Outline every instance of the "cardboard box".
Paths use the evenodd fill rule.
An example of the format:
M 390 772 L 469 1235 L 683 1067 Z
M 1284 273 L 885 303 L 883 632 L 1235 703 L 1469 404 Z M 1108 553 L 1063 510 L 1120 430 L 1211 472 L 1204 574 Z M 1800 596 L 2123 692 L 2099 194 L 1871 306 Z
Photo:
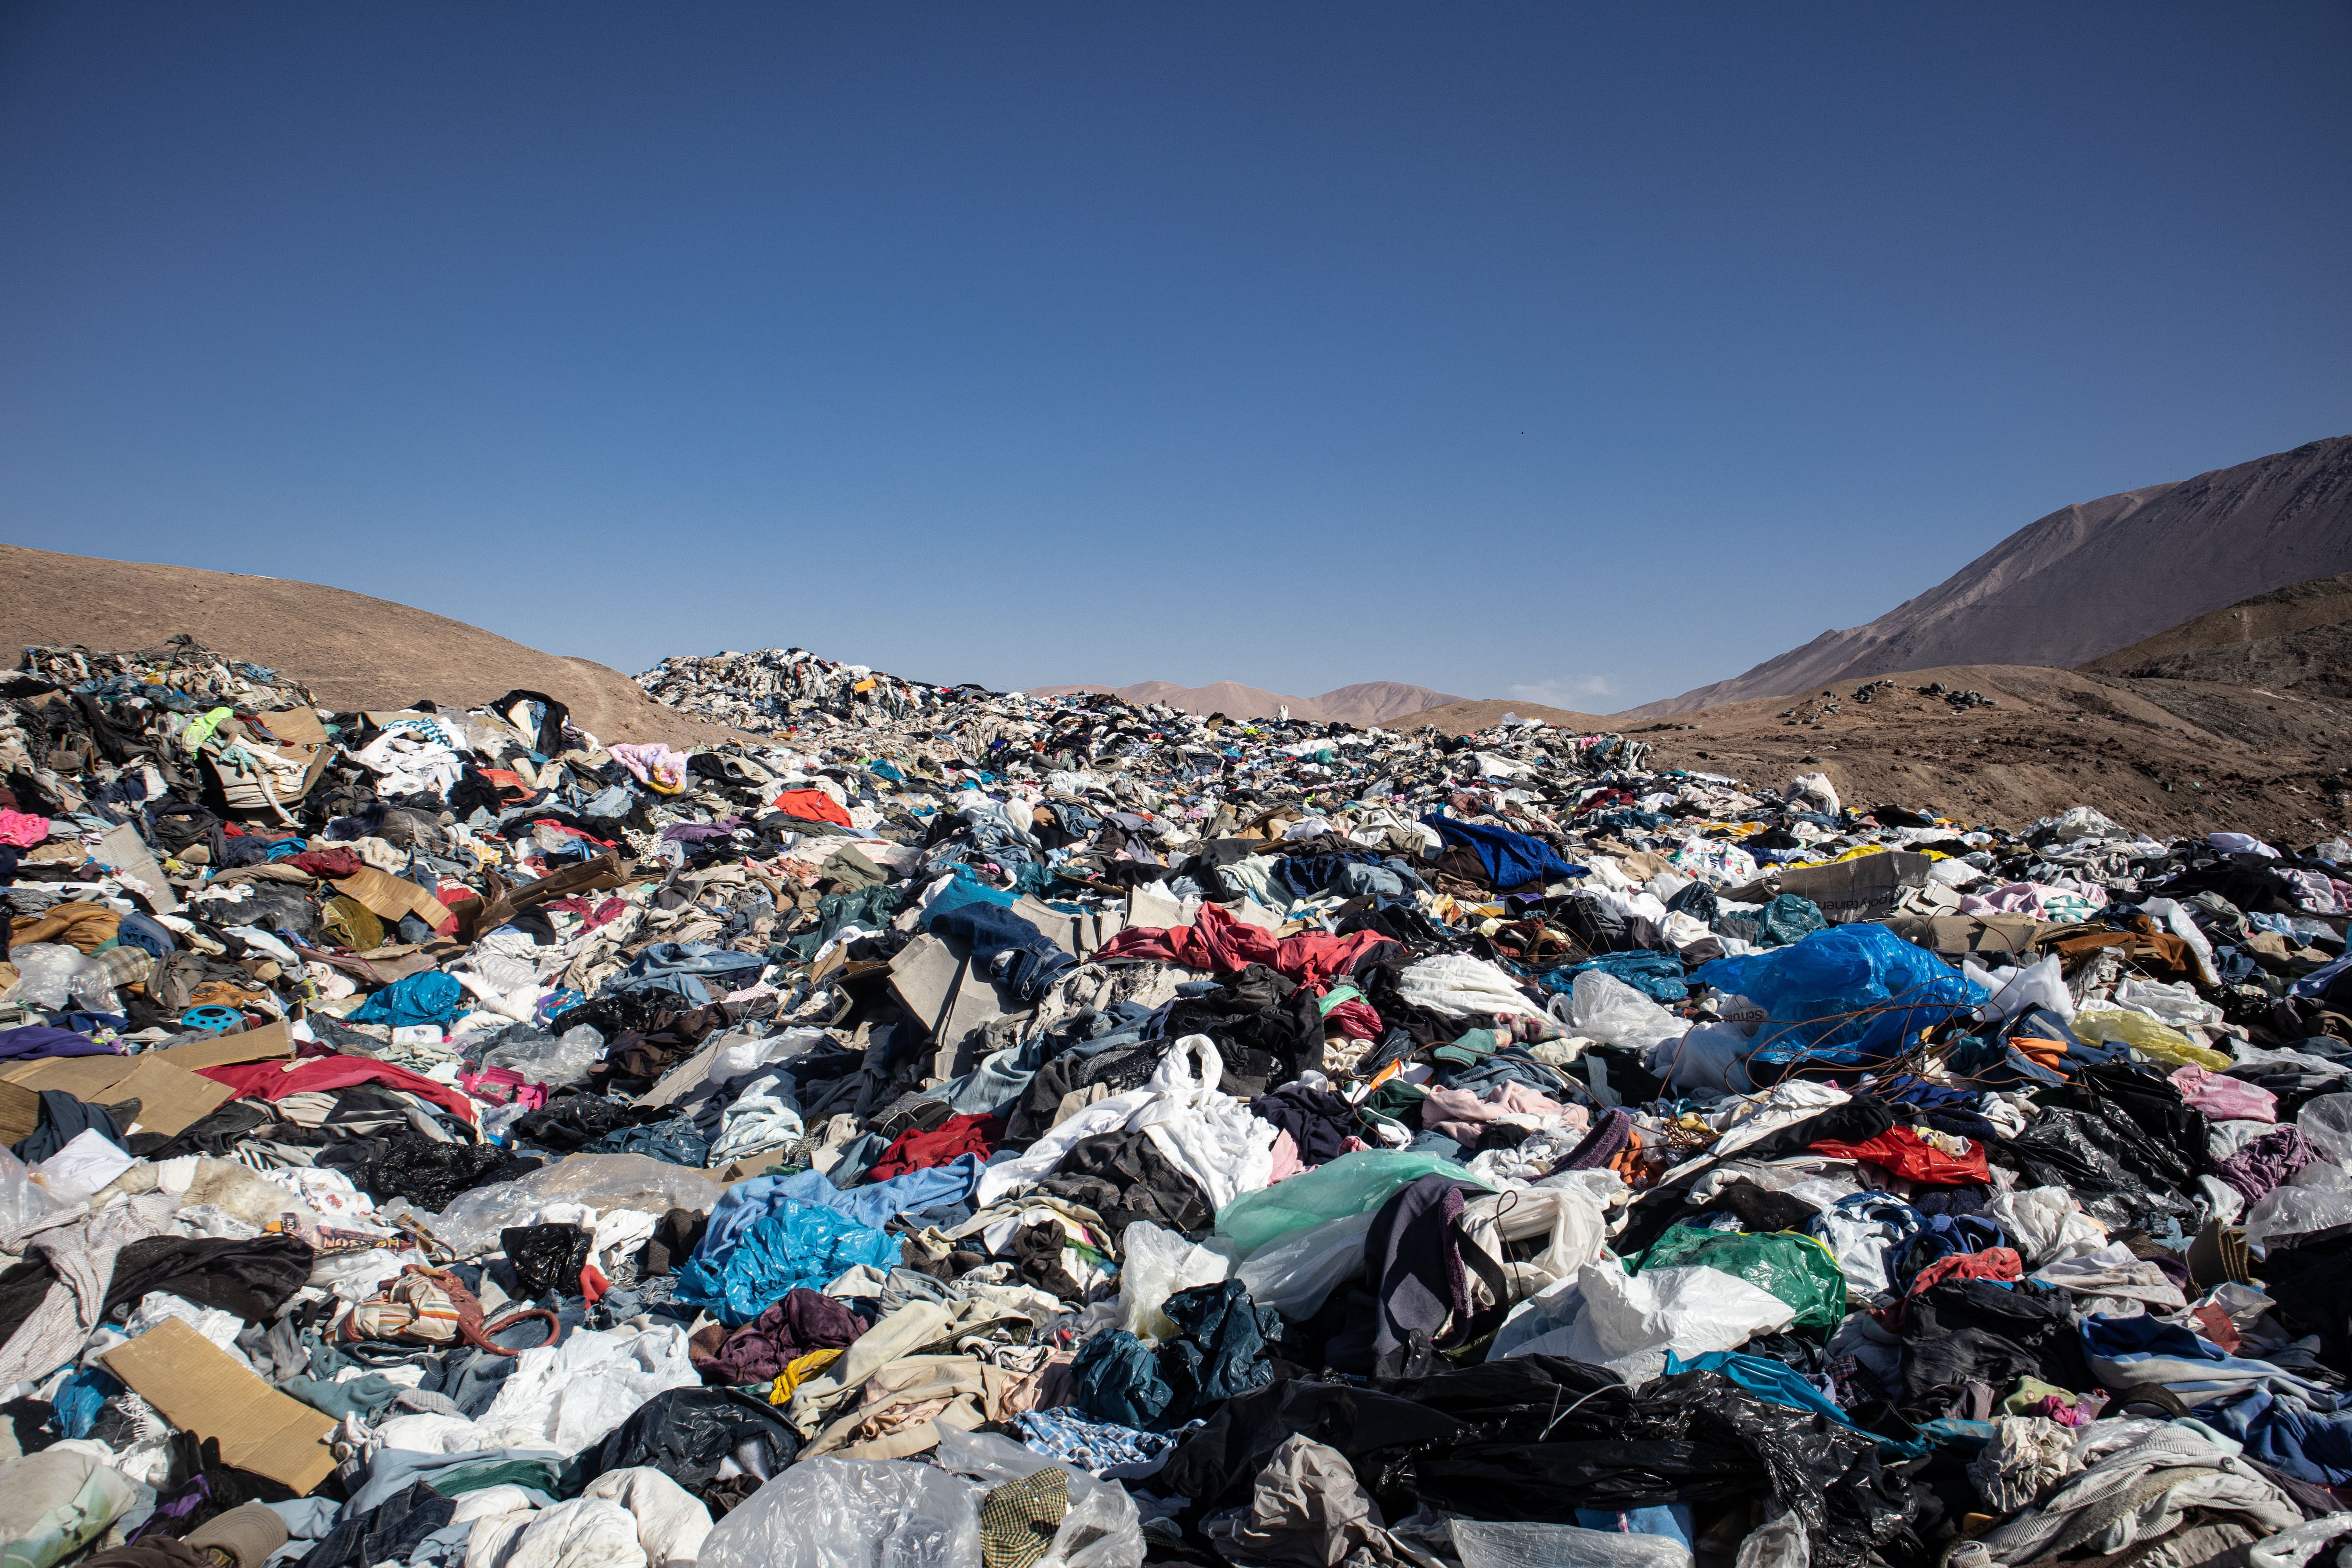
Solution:
M 170 1319 L 102 1356 L 110 1371 L 180 1429 L 219 1441 L 221 1456 L 228 1465 L 266 1477 L 305 1496 L 332 1474 L 337 1465 L 325 1441 L 339 1425 L 332 1417 L 277 1391 L 179 1319 Z
M 142 1104 L 136 1121 L 140 1129 L 173 1137 L 234 1098 L 234 1091 L 155 1053 L 133 1057 L 99 1056 L 47 1059 L 19 1064 L 4 1074 L 6 1082 L 30 1093 L 58 1089 L 89 1104 L 110 1105 L 135 1099 Z M 0 1128 L 6 1125 L 7 1107 L 0 1104 Z

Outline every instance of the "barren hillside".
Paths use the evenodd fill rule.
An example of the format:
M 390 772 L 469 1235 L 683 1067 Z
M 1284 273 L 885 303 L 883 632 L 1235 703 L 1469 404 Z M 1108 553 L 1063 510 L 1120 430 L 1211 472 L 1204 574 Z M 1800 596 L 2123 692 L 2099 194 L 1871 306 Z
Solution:
M 26 645 L 71 644 L 108 650 L 152 647 L 183 633 L 206 647 L 281 670 L 304 683 L 321 704 L 339 709 L 399 708 L 420 699 L 464 706 L 487 701 L 516 688 L 541 691 L 568 705 L 576 723 L 607 742 L 714 739 L 724 733 L 655 703 L 624 674 L 590 660 L 550 655 L 458 621 L 382 599 L 310 583 L 79 556 L 0 544 L 0 643 L 9 665 Z

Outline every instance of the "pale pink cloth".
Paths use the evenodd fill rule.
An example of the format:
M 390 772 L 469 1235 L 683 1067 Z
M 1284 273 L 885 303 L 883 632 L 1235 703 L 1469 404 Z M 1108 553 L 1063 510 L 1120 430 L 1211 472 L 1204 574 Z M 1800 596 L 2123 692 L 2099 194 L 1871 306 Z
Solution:
M 1278 1183 L 1307 1169 L 1301 1160 L 1292 1135 L 1286 1130 L 1278 1130 L 1271 1152 L 1272 1169 L 1270 1183 Z
M 2274 1122 L 2276 1119 L 2276 1097 L 2271 1090 L 2189 1064 L 2174 1070 L 2169 1079 L 2181 1094 L 2185 1102 L 2213 1119 Z
M 1565 1126 L 1579 1131 L 1586 1131 L 1588 1117 L 1582 1106 L 1564 1106 L 1519 1082 L 1510 1081 L 1486 1100 L 1468 1090 L 1431 1087 L 1422 1109 L 1423 1126 L 1465 1144 L 1476 1144 L 1486 1125 L 1509 1119 L 1547 1126 Z

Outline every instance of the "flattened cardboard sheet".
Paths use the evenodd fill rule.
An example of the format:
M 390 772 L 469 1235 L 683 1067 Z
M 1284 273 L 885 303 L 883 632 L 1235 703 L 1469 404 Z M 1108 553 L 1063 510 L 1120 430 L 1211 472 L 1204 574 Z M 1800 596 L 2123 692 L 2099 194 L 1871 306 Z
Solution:
M 338 1426 L 333 1418 L 275 1390 L 179 1319 L 170 1319 L 102 1356 L 111 1373 L 155 1407 L 174 1426 L 203 1438 L 218 1438 L 223 1459 L 231 1466 L 264 1476 L 305 1496 L 334 1472 L 335 1461 L 325 1440 Z

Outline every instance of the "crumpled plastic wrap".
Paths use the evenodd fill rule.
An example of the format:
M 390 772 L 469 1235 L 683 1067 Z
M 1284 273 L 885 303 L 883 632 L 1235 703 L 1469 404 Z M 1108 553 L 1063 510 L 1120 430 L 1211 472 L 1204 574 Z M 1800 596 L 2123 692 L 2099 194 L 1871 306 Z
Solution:
M 697 1568 L 971 1568 L 982 1561 L 977 1506 L 985 1488 L 943 1470 L 902 1461 L 856 1460 L 821 1457 L 801 1462 L 764 1486 L 719 1521 L 702 1544 Z

